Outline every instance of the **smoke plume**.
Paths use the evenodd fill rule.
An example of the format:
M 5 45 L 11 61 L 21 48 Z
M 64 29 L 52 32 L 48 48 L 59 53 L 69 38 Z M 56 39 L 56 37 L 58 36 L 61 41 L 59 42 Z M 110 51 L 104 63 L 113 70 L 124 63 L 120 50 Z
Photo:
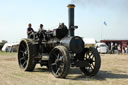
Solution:
M 100 6 L 104 5 L 108 3 L 108 1 L 111 1 L 109 0 L 71 0 L 71 4 L 72 3 L 82 6 L 86 6 L 90 5 L 95 6 Z
M 83 6 L 88 6 L 89 5 L 97 7 L 102 6 L 108 6 L 109 7 L 116 6 L 119 7 L 117 6 L 122 7 L 124 8 L 124 6 L 127 10 L 128 4 L 127 6 L 128 0 L 71 0 L 71 4 L 72 3 Z
M 71 0 L 71 4 L 72 3 L 80 7 L 84 8 L 88 7 L 91 8 L 89 7 L 94 8 L 104 8 L 109 9 L 114 11 L 117 10 L 119 12 L 128 13 L 127 9 L 128 7 L 127 3 L 128 5 L 128 0 Z

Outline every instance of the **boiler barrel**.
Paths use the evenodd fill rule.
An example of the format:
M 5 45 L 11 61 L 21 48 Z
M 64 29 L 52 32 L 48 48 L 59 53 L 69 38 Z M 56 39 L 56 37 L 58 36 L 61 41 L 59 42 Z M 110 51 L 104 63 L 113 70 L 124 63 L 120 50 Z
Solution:
M 62 45 L 66 46 L 68 49 L 75 53 L 80 53 L 84 48 L 84 42 L 82 38 L 78 36 L 73 36 L 75 37 L 66 37 L 64 38 L 60 41 Z

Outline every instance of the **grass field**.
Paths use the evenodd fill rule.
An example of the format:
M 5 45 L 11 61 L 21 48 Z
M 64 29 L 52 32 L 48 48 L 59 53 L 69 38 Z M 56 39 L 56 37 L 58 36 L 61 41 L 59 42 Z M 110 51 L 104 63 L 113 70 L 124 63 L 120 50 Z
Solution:
M 0 55 L 5 56 L 10 56 L 13 55 L 11 56 L 18 54 L 15 52 L 10 52 L 12 53 L 8 52 L 4 52 L 0 51 Z
M 79 69 L 76 69 L 72 68 L 69 74 L 66 79 L 62 79 L 56 78 L 50 73 L 48 71 L 46 67 L 40 67 L 38 64 L 36 67 L 34 71 L 35 72 L 25 72 L 20 69 L 18 65 L 17 58 L 17 54 L 15 53 L 6 53 L 0 52 L 0 85 L 44 85 L 42 84 L 49 85 L 128 85 L 128 55 L 119 55 L 115 54 L 111 55 L 107 54 L 102 54 L 101 57 L 102 62 L 100 71 L 99 71 L 97 75 L 93 77 L 86 77 L 82 74 L 81 73 Z

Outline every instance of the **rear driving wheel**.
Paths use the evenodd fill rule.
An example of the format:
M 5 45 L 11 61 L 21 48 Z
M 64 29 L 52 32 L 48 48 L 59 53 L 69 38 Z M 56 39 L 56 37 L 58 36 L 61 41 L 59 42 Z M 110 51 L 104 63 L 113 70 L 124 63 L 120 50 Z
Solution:
M 67 75 L 70 69 L 70 57 L 67 49 L 63 46 L 58 46 L 56 47 L 51 51 L 49 61 L 49 68 L 51 72 L 55 77 L 60 78 L 65 78 Z
M 33 71 L 35 67 L 36 63 L 35 64 L 34 59 L 36 52 L 35 54 L 36 50 L 34 46 L 29 40 L 25 39 L 21 41 L 19 45 L 18 54 L 18 61 L 20 68 L 24 70 L 25 71 Z

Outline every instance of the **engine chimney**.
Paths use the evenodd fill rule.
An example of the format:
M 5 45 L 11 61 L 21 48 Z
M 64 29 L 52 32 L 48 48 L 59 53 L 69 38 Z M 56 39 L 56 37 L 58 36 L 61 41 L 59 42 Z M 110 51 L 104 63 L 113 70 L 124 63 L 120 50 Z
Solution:
M 66 7 L 68 7 L 68 11 L 69 21 L 69 34 L 70 36 L 74 36 L 74 28 L 75 30 L 74 21 L 74 11 L 75 5 L 74 4 L 70 4 Z

